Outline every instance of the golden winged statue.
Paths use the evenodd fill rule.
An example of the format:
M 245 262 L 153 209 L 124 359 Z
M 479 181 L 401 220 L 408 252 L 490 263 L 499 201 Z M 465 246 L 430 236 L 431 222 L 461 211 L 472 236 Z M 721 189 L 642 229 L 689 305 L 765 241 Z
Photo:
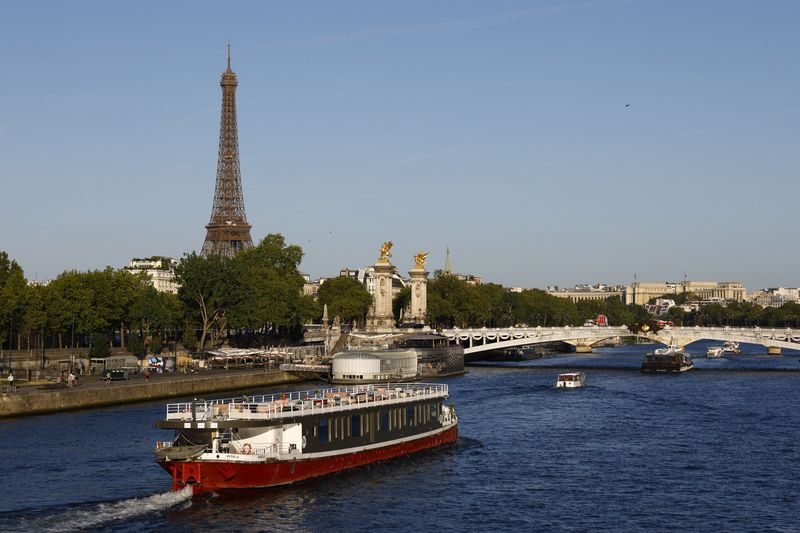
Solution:
M 393 245 L 393 241 L 385 241 L 381 247 L 379 261 L 384 262 L 388 262 L 388 258 L 392 256 L 391 251 L 390 251 Z
M 426 259 L 429 254 L 428 252 L 420 252 L 414 256 L 415 264 L 415 269 L 423 270 L 425 267 Z

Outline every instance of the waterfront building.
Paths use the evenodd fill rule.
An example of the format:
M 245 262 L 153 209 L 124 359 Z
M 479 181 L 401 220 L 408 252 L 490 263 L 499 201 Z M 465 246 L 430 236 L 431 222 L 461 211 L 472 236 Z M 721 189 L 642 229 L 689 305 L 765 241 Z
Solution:
M 588 300 L 599 301 L 605 300 L 612 297 L 624 300 L 624 286 L 613 286 L 601 283 L 596 285 L 584 284 L 578 284 L 572 289 L 561 289 L 557 286 L 549 286 L 546 291 L 549 295 L 561 298 L 567 298 L 575 302 Z
M 418 373 L 418 359 L 416 350 L 380 350 L 378 351 L 356 351 L 342 352 L 334 356 L 331 370 L 333 383 L 348 383 L 390 381 L 403 381 L 415 379 Z
M 664 298 L 657 298 L 653 304 L 648 303 L 644 305 L 646 311 L 652 315 L 659 316 L 664 316 L 668 315 L 670 309 L 676 306 L 675 300 Z
M 318 293 L 320 285 L 324 282 L 324 278 L 314 281 L 312 281 L 309 275 L 305 273 L 301 273 L 304 281 L 302 292 L 304 296 L 309 296 L 316 297 Z
M 635 282 L 625 288 L 625 304 L 634 303 L 640 305 L 648 303 L 651 299 L 673 294 L 691 293 L 699 300 L 713 302 L 729 301 L 744 302 L 746 298 L 746 290 L 740 282 L 684 281 L 679 283 L 659 282 Z
M 175 269 L 180 261 L 170 257 L 158 256 L 154 256 L 146 259 L 135 258 L 131 260 L 128 266 L 124 267 L 125 270 L 134 274 L 143 273 L 147 274 L 153 287 L 160 292 L 177 293 L 179 286 L 175 280 Z
M 221 75 L 222 100 L 217 174 L 213 205 L 210 221 L 206 226 L 207 232 L 205 241 L 202 248 L 202 255 L 216 254 L 231 257 L 240 251 L 253 246 L 245 211 L 240 171 L 236 103 L 237 75 L 231 70 L 230 57 L 230 45 L 228 45 L 228 61 L 227 70 Z
M 365 285 L 368 292 L 373 296 L 375 295 L 376 283 L 375 270 L 373 266 L 357 269 L 344 268 L 340 270 L 340 277 L 349 277 L 356 280 Z M 392 285 L 392 296 L 394 297 L 408 284 L 408 280 L 401 277 L 398 273 L 393 271 L 391 275 Z
M 749 301 L 763 307 L 780 307 L 789 302 L 800 302 L 800 288 L 791 288 L 777 287 L 755 290 L 750 296 Z

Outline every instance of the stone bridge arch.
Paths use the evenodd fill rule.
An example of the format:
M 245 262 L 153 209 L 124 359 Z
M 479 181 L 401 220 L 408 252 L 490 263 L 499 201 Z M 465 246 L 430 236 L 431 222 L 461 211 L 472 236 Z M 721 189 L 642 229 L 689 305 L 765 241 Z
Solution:
M 609 338 L 622 337 L 634 337 L 643 338 L 666 345 L 674 344 L 682 347 L 700 340 L 732 341 L 765 346 L 770 354 L 780 354 L 781 349 L 800 350 L 800 332 L 789 329 L 736 328 L 724 327 L 667 327 L 657 332 L 643 332 L 633 333 L 625 326 L 586 326 L 576 327 L 567 326 L 563 327 L 551 327 L 490 329 L 486 328 L 461 330 L 457 328 L 442 331 L 450 340 L 464 346 L 466 356 L 492 350 L 497 350 L 539 344 L 549 342 L 563 342 L 573 345 L 578 353 L 590 353 L 593 346 Z

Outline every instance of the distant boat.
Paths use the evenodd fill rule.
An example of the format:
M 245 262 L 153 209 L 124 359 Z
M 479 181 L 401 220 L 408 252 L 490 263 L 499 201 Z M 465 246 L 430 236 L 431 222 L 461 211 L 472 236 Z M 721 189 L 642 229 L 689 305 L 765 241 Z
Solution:
M 723 352 L 728 353 L 738 354 L 741 352 L 740 347 L 738 342 L 732 341 L 725 341 L 723 348 Z
M 583 373 L 577 372 L 573 372 L 571 373 L 565 373 L 559 374 L 556 384 L 556 388 L 579 388 L 584 386 L 585 381 L 585 377 Z
M 654 352 L 655 355 L 669 355 L 684 354 L 684 348 L 680 346 L 674 345 L 669 345 L 668 347 L 655 349 Z
M 693 368 L 693 363 L 690 356 L 681 350 L 680 352 L 672 351 L 670 353 L 654 353 L 646 355 L 641 367 L 642 372 L 651 373 L 675 373 L 688 371 Z M 666 352 L 670 349 L 661 349 Z
M 720 358 L 724 356 L 724 347 L 720 346 L 708 347 L 706 354 L 708 358 Z

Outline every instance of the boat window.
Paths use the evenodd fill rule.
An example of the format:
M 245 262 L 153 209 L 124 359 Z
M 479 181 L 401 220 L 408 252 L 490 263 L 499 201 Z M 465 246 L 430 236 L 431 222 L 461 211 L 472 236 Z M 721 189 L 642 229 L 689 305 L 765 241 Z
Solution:
M 380 414 L 378 430 L 387 431 L 391 428 L 389 424 L 390 419 L 388 410 L 383 410 Z
M 351 415 L 351 435 L 354 437 L 361 437 L 361 428 L 362 430 L 361 423 L 362 423 L 360 415 Z
M 320 419 L 318 422 L 318 428 L 319 444 L 325 444 L 329 442 L 330 438 L 328 419 Z

